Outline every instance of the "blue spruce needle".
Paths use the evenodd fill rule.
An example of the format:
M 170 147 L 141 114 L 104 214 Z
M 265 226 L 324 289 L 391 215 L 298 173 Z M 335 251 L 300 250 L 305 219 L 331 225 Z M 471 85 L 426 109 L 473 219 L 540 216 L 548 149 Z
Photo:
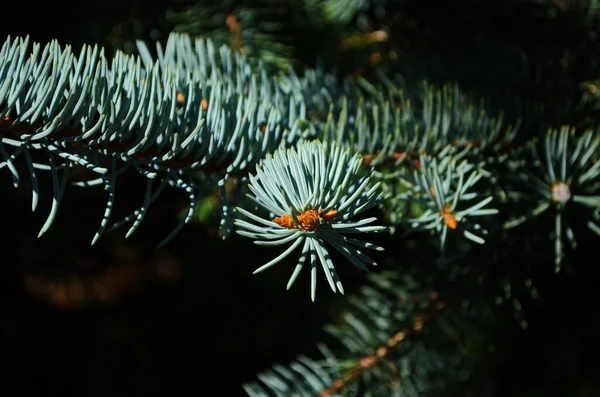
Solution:
M 373 217 L 350 222 L 352 217 L 380 203 L 384 197 L 378 182 L 372 186 L 370 171 L 365 174 L 362 157 L 357 154 L 352 154 L 342 146 L 315 141 L 305 141 L 294 147 L 277 150 L 273 155 L 268 155 L 257 164 L 255 175 L 249 177 L 250 196 L 257 205 L 269 213 L 267 219 L 238 207 L 239 212 L 249 220 L 236 219 L 237 234 L 254 239 L 257 245 L 274 246 L 289 244 L 288 248 L 275 258 L 257 269 L 254 273 L 259 273 L 280 262 L 301 245 L 301 256 L 286 286 L 289 290 L 305 265 L 311 267 L 311 299 L 315 301 L 318 263 L 322 266 L 331 289 L 344 293 L 342 284 L 325 245 L 334 247 L 359 269 L 368 270 L 368 266 L 377 264 L 362 252 L 362 247 L 382 251 L 382 247 L 350 237 L 354 234 L 385 231 L 387 227 L 370 225 L 377 219 Z

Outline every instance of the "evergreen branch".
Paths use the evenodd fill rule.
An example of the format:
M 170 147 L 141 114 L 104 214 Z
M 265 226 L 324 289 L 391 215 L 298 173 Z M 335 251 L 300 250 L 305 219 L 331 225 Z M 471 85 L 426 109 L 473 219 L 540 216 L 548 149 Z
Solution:
M 362 176 L 362 158 L 358 155 L 352 155 L 340 146 L 316 141 L 303 141 L 296 148 L 282 149 L 267 157 L 257 165 L 256 174 L 249 176 L 249 187 L 253 194 L 251 198 L 261 207 L 269 213 L 267 220 L 241 208 L 237 210 L 252 222 L 239 219 L 235 221 L 239 235 L 255 239 L 256 244 L 270 246 L 292 243 L 284 252 L 255 271 L 260 272 L 278 263 L 301 246 L 301 257 L 288 283 L 289 289 L 305 265 L 311 266 L 311 299 L 315 301 L 317 265 L 320 261 L 332 291 L 344 292 L 342 284 L 326 249 L 325 243 L 334 247 L 356 266 L 365 270 L 376 263 L 356 247 L 383 250 L 383 248 L 351 238 L 348 234 L 385 231 L 385 227 L 369 225 L 377 218 L 369 218 L 353 222 L 350 219 L 381 202 L 383 197 L 378 184 L 369 187 L 371 179 L 370 175 Z
M 280 77 L 282 87 L 288 92 L 294 90 L 301 93 L 306 104 L 309 121 L 306 136 L 342 144 L 363 155 L 366 166 L 377 168 L 377 178 L 395 179 L 395 171 L 403 168 L 407 161 L 417 161 L 423 152 L 442 159 L 450 150 L 455 157 L 467 157 L 474 163 L 499 162 L 512 148 L 520 126 L 520 119 L 511 124 L 506 123 L 501 112 L 495 115 L 483 101 L 475 101 L 452 83 L 439 87 L 421 81 L 415 88 L 403 89 L 389 79 L 380 70 L 377 74 L 378 85 L 374 85 L 362 77 L 354 80 L 349 78 L 340 82 L 332 75 L 317 69 L 306 71 L 302 79 L 292 71 Z
M 327 330 L 344 345 L 345 349 L 336 355 L 324 344 L 318 345 L 325 359 L 317 361 L 301 356 L 287 367 L 278 364 L 257 376 L 259 381 L 245 384 L 244 389 L 251 397 L 276 396 L 321 397 L 337 395 L 361 395 L 367 391 L 372 396 L 419 396 L 428 392 L 444 390 L 448 383 L 465 377 L 469 371 L 459 364 L 463 353 L 453 352 L 439 347 L 445 343 L 439 336 L 451 336 L 443 329 L 453 323 L 451 311 L 440 299 L 439 294 L 422 290 L 414 279 L 394 272 L 388 272 L 377 275 L 369 274 L 370 282 L 361 289 L 360 295 L 349 297 L 350 308 L 344 314 L 344 323 L 336 326 L 328 326 Z M 440 331 L 434 338 L 430 327 Z M 428 344 L 435 344 L 437 348 Z
M 395 200 L 414 203 L 411 209 L 416 217 L 402 221 L 414 228 L 419 228 L 423 230 L 435 230 L 440 236 L 440 243 L 443 250 L 446 245 L 448 232 L 458 229 L 462 231 L 464 236 L 471 241 L 480 244 L 484 244 L 485 240 L 477 234 L 487 234 L 486 230 L 478 223 L 473 223 L 470 218 L 491 215 L 498 213 L 497 209 L 484 208 L 493 200 L 491 196 L 480 199 L 475 203 L 472 201 L 481 197 L 479 194 L 471 192 L 474 186 L 483 176 L 481 171 L 465 161 L 457 165 L 457 161 L 450 155 L 442 157 L 441 164 L 436 160 L 421 156 L 419 169 L 413 172 L 412 178 L 407 178 L 405 184 L 408 188 L 402 193 L 397 194 Z
M 334 380 L 329 387 L 319 393 L 317 397 L 326 397 L 335 395 L 341 391 L 350 381 L 356 381 L 372 368 L 378 365 L 389 365 L 387 358 L 395 347 L 403 341 L 413 339 L 418 332 L 422 331 L 426 324 L 441 313 L 445 306 L 443 302 L 437 302 L 434 311 L 422 315 L 418 315 L 413 318 L 413 325 L 398 332 L 388 339 L 386 343 L 378 346 L 375 350 L 373 354 L 363 357 L 349 368 L 345 369 L 341 377 Z M 391 389 L 404 387 L 402 377 L 395 375 Z M 437 299 L 437 295 L 433 292 L 429 297 L 432 301 Z
M 167 20 L 174 25 L 175 32 L 188 34 L 193 37 L 210 37 L 212 41 L 219 45 L 226 45 L 245 55 L 254 66 L 260 63 L 284 70 L 290 65 L 290 60 L 294 54 L 293 47 L 285 42 L 284 27 L 284 22 L 280 22 L 290 17 L 289 3 L 276 0 L 272 0 L 258 4 L 246 5 L 242 7 L 229 7 L 210 1 L 195 0 L 191 1 L 179 1 L 183 7 L 179 10 L 171 9 L 167 11 Z
M 555 271 L 559 272 L 565 256 L 564 235 L 571 249 L 577 248 L 575 232 L 567 214 L 574 210 L 575 204 L 586 211 L 588 218 L 587 225 L 592 232 L 600 236 L 597 212 L 600 207 L 600 185 L 597 181 L 600 176 L 600 138 L 596 131 L 588 130 L 576 137 L 574 127 L 564 126 L 558 130 L 549 128 L 542 142 L 532 141 L 531 148 L 533 168 L 530 164 L 523 167 L 518 175 L 516 188 L 524 192 L 520 197 L 533 199 L 534 208 L 520 217 L 508 220 L 504 225 L 505 228 L 512 228 L 549 210 L 554 212 L 554 228 L 553 235 L 555 250 L 554 255 Z
M 8 168 L 17 187 L 20 179 L 14 163 L 22 153 L 29 169 L 49 169 L 53 175 L 62 168 L 66 179 L 69 168 L 83 166 L 100 177 L 96 181 L 78 185 L 104 184 L 110 193 L 102 223 L 106 224 L 114 198 L 114 180 L 116 168 L 111 168 L 110 177 L 103 176 L 110 171 L 105 165 L 115 160 L 133 168 L 146 178 L 164 180 L 171 186 L 184 190 L 189 195 L 191 207 L 202 192 L 195 175 L 201 173 L 212 175 L 218 182 L 236 174 L 246 174 L 265 154 L 274 150 L 284 142 L 294 142 L 302 135 L 297 117 L 302 114 L 303 104 L 288 96 L 283 95 L 277 84 L 262 73 L 260 79 L 253 73 L 244 57 L 223 46 L 218 52 L 211 42 L 200 39 L 193 41 L 187 36 L 174 34 L 169 37 L 165 50 L 158 44 L 159 59 L 155 62 L 145 44 L 138 43 L 141 58 L 117 52 L 111 62 L 97 46 L 84 46 L 78 55 L 72 53 L 70 46 L 63 48 L 54 40 L 43 48 L 36 42 L 29 51 L 29 38 L 7 39 L 0 52 L 0 154 L 4 160 L 0 166 Z M 33 150 L 57 156 L 49 167 L 32 163 L 28 152 Z M 48 229 L 56 213 L 64 188 L 55 193 L 52 212 L 41 233 Z M 37 200 L 37 184 L 33 183 L 34 205 Z M 103 225 L 92 241 L 94 243 L 103 230 Z M 7 152 L 6 147 L 14 147 L 13 153 Z

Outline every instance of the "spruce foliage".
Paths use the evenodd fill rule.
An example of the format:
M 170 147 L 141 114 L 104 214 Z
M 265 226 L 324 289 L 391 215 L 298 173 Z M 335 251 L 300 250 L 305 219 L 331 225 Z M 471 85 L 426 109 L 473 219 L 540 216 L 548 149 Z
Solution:
M 0 166 L 18 188 L 27 177 L 33 212 L 47 193 L 38 186 L 39 173 L 49 173 L 52 182 L 50 210 L 38 236 L 50 231 L 69 185 L 105 190 L 106 204 L 91 243 L 127 224 L 126 238 L 142 227 L 148 212 L 167 188 L 184 192 L 188 203 L 175 230 L 168 230 L 158 247 L 166 246 L 217 194 L 219 206 L 208 218 L 223 239 L 249 238 L 272 257 L 264 263 L 249 258 L 257 274 L 274 266 L 290 268 L 287 290 L 303 272 L 310 273 L 310 298 L 318 304 L 326 289 L 316 288 L 322 271 L 332 292 L 347 293 L 337 321 L 325 327 L 333 343 L 317 343 L 321 356 L 309 357 L 302 352 L 289 365 L 275 364 L 240 387 L 250 396 L 449 396 L 477 377 L 481 361 L 499 342 L 493 330 L 507 317 L 524 329 L 529 323 L 521 302 L 538 300 L 536 273 L 522 264 L 535 261 L 551 269 L 552 277 L 567 278 L 579 271 L 578 249 L 600 242 L 600 134 L 596 126 L 598 97 L 594 78 L 586 77 L 568 87 L 574 92 L 529 93 L 530 71 L 550 67 L 530 58 L 519 74 L 509 67 L 495 75 L 496 55 L 479 63 L 490 67 L 488 75 L 470 79 L 448 70 L 468 71 L 455 56 L 442 61 L 422 55 L 399 37 L 411 29 L 403 18 L 417 12 L 415 2 L 329 0 L 230 2 L 219 4 L 199 0 L 174 3 L 164 15 L 175 26 L 164 41 L 137 40 L 131 53 L 87 44 L 76 50 L 65 42 L 37 43 L 27 36 L 6 38 L 0 52 Z M 524 1 L 523 12 L 542 16 L 540 24 L 576 17 L 590 29 L 598 18 L 596 1 L 572 9 L 561 3 Z M 117 180 L 131 170 L 144 180 L 137 210 L 117 220 L 112 210 L 119 198 Z M 364 285 L 349 292 L 342 284 L 341 270 L 348 266 L 366 272 Z M 322 42 L 315 45 L 316 63 L 295 40 L 300 32 L 324 33 Z M 80 170 L 86 178 L 72 178 Z M 512 54 L 501 61 L 514 62 Z

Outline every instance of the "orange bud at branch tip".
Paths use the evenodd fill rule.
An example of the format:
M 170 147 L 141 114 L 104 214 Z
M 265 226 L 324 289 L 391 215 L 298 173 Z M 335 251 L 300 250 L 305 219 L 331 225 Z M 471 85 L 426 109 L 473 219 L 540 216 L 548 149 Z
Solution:
M 457 228 L 458 221 L 448 205 L 449 204 L 446 204 L 441 212 L 445 225 L 449 228 L 453 230 Z
M 317 229 L 320 223 L 319 213 L 315 210 L 309 209 L 311 210 L 306 210 L 299 214 L 297 217 L 299 224 L 300 229 L 307 231 L 313 231 Z
M 313 209 L 307 209 L 298 214 L 296 218 L 297 223 L 290 214 L 284 214 L 280 217 L 273 218 L 273 222 L 284 228 L 293 229 L 298 228 L 304 231 L 311 232 L 316 230 L 319 226 L 321 222 L 321 219 L 326 222 L 330 221 L 338 214 L 338 210 L 332 209 L 324 213 L 324 211 L 319 212 Z
M 292 229 L 296 227 L 296 226 L 291 215 L 287 214 L 284 214 L 280 217 L 276 217 L 273 221 L 280 226 L 285 228 Z
M 325 214 L 321 213 L 321 218 L 325 221 L 327 222 L 331 220 L 337 215 L 338 211 L 333 209 L 331 210 L 330 210 L 326 213 Z

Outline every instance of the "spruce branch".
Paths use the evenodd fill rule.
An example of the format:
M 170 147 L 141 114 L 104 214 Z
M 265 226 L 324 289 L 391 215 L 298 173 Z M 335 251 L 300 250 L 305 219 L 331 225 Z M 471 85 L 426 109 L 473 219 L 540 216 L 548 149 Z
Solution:
M 419 168 L 412 173 L 412 178 L 407 178 L 404 184 L 407 188 L 405 192 L 397 195 L 395 200 L 411 202 L 418 206 L 413 208 L 413 214 L 417 210 L 416 216 L 403 222 L 418 230 L 434 230 L 440 237 L 440 243 L 443 250 L 447 241 L 448 233 L 458 229 L 469 240 L 478 244 L 484 244 L 485 240 L 479 235 L 488 233 L 480 224 L 472 222 L 471 218 L 475 217 L 493 215 L 498 213 L 498 209 L 486 208 L 494 197 L 490 196 L 484 198 L 477 192 L 473 192 L 473 187 L 483 176 L 482 172 L 466 161 L 458 162 L 449 155 L 439 161 L 435 158 L 421 156 Z
M 217 46 L 225 45 L 245 55 L 254 67 L 260 63 L 283 70 L 287 69 L 294 54 L 294 48 L 286 42 L 285 25 L 284 21 L 292 16 L 295 8 L 288 2 L 277 0 L 270 0 L 249 5 L 239 6 L 219 4 L 213 1 L 199 0 L 183 0 L 177 1 L 179 9 L 168 9 L 167 14 L 167 21 L 174 25 L 173 32 L 188 34 L 192 37 L 209 37 Z
M 555 271 L 559 272 L 565 256 L 565 237 L 571 249 L 576 249 L 577 243 L 574 228 L 570 221 L 576 207 L 583 209 L 587 214 L 587 227 L 600 237 L 600 218 L 597 213 L 600 206 L 600 183 L 598 179 L 600 175 L 600 138 L 597 131 L 588 130 L 577 136 L 573 127 L 564 126 L 559 129 L 549 129 L 540 143 L 536 139 L 530 144 L 533 164 L 525 166 L 520 170 L 517 188 L 521 191 L 512 193 L 514 198 L 527 199 L 533 196 L 534 205 L 528 213 L 509 220 L 503 225 L 507 229 L 513 228 L 552 209 L 554 217 L 554 232 L 553 230 Z
M 489 162 L 508 152 L 516 137 L 521 123 L 519 119 L 506 121 L 502 111 L 495 111 L 482 100 L 478 100 L 464 92 L 455 84 L 434 85 L 424 81 L 418 83 L 413 87 L 405 87 L 394 82 L 378 69 L 375 83 L 362 77 L 339 80 L 333 75 L 318 69 L 306 71 L 301 78 L 291 70 L 280 78 L 281 86 L 288 92 L 295 91 L 301 93 L 307 108 L 309 122 L 306 136 L 342 144 L 363 155 L 368 166 L 378 168 L 380 178 L 389 178 L 408 159 L 418 160 L 420 153 L 428 153 L 437 157 L 451 146 L 456 156 L 469 157 L 473 163 Z
M 325 244 L 332 246 L 342 254 L 354 265 L 363 270 L 368 270 L 368 266 L 377 264 L 363 253 L 362 248 L 384 250 L 379 246 L 353 238 L 348 235 L 384 231 L 386 227 L 370 225 L 377 219 L 373 217 L 355 221 L 352 218 L 380 203 L 384 198 L 377 183 L 371 186 L 371 175 L 362 175 L 362 157 L 354 155 L 339 145 L 323 143 L 319 141 L 303 141 L 295 148 L 281 149 L 268 156 L 257 165 L 256 174 L 249 176 L 249 187 L 252 193 L 251 197 L 260 209 L 268 211 L 268 218 L 264 218 L 242 208 L 237 208 L 238 212 L 250 220 L 236 219 L 237 233 L 256 240 L 257 245 L 272 246 L 291 244 L 283 253 L 257 269 L 255 273 L 261 272 L 280 262 L 296 249 L 301 247 L 300 259 L 286 286 L 289 290 L 304 266 L 311 266 L 311 300 L 316 300 L 317 268 L 321 263 L 332 291 L 344 292 L 343 287 Z
M 444 303 L 438 293 L 427 289 L 410 276 L 396 272 L 386 272 L 379 274 L 369 274 L 369 282 L 361 288 L 360 294 L 349 296 L 349 308 L 343 312 L 344 321 L 336 325 L 330 325 L 325 328 L 344 347 L 334 353 L 331 347 L 321 342 L 318 347 L 324 358 L 320 360 L 314 360 L 303 355 L 286 367 L 277 363 L 272 368 L 257 375 L 258 380 L 244 385 L 244 389 L 250 397 L 281 396 L 315 397 L 360 395 L 366 391 L 375 396 L 387 396 L 392 395 L 416 397 L 429 392 L 444 390 L 450 382 L 465 378 L 469 372 L 465 353 L 445 346 L 444 339 L 456 338 L 453 334 L 461 325 L 453 310 Z
M 139 57 L 118 53 L 110 61 L 97 46 L 83 46 L 79 54 L 74 54 L 69 46 L 62 48 L 55 40 L 43 47 L 35 42 L 30 50 L 30 38 L 7 39 L 0 52 L 0 144 L 1 168 L 8 168 L 16 187 L 21 179 L 15 163 L 19 157 L 25 159 L 32 179 L 32 210 L 37 207 L 38 195 L 36 170 L 49 170 L 52 176 L 54 191 L 51 213 L 40 234 L 48 230 L 58 210 L 70 169 L 84 166 L 93 176 L 89 181 L 78 181 L 77 186 L 103 185 L 109 196 L 101 224 L 92 243 L 106 230 L 115 198 L 114 182 L 124 169 L 131 168 L 149 180 L 142 207 L 125 220 L 134 222 L 127 236 L 136 229 L 156 195 L 166 185 L 179 189 L 188 194 L 191 214 L 203 190 L 197 175 L 209 175 L 220 185 L 233 175 L 244 175 L 267 153 L 273 151 L 283 143 L 296 142 L 302 136 L 301 123 L 304 105 L 294 97 L 284 95 L 275 80 L 254 72 L 244 57 L 227 47 L 215 48 L 212 42 L 172 33 L 164 49 L 157 44 L 157 60 L 143 43 L 138 43 Z M 47 153 L 48 164 L 33 163 L 30 155 L 32 151 Z M 231 214 L 224 210 L 221 230 L 226 234 L 231 224 Z M 158 180 L 161 187 L 153 193 L 151 180 Z

